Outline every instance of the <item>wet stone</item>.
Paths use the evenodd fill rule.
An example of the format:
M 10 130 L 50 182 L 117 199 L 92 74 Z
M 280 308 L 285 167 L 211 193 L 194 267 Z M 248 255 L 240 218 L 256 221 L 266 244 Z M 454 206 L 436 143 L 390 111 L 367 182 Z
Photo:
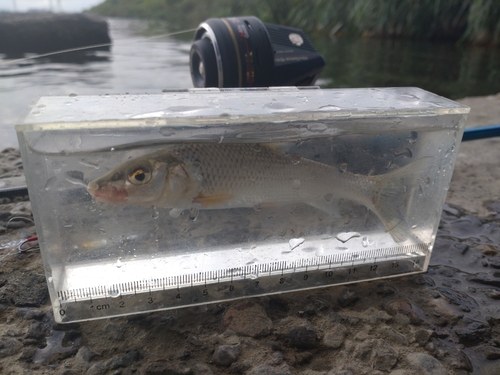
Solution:
M 403 300 L 399 300 L 391 302 L 387 306 L 387 312 L 395 317 L 398 314 L 402 314 L 408 318 L 410 323 L 414 325 L 418 325 L 422 323 L 421 319 L 414 310 L 412 305 L 409 301 Z
M 261 364 L 254 367 L 245 374 L 248 375 L 292 375 L 292 372 L 289 366 L 286 365 L 281 367 L 273 367 L 265 364 Z
M 19 358 L 19 360 L 29 362 L 31 362 L 32 358 L 35 354 L 37 350 L 37 347 L 33 346 L 25 346 Z
M 494 278 L 485 273 L 481 273 L 483 274 L 476 274 L 478 275 L 468 277 L 467 280 L 473 282 L 479 283 L 485 285 L 493 286 L 496 287 L 500 287 L 500 278 Z
M 419 329 L 415 331 L 413 335 L 415 340 L 418 344 L 420 346 L 425 346 L 431 337 L 433 333 L 433 331 L 431 330 L 423 329 Z
M 41 310 L 34 308 L 18 308 L 16 311 L 17 316 L 24 319 L 29 320 L 42 320 L 45 315 L 45 312 Z
M 48 291 L 45 276 L 42 274 L 36 274 L 20 271 L 10 274 L 8 283 L 5 285 L 3 290 L 9 303 L 13 303 L 17 307 L 39 307 L 47 303 L 49 299 Z
M 124 331 L 122 326 L 118 324 L 114 323 L 107 323 L 103 330 L 104 334 L 107 338 L 108 338 L 113 341 L 119 341 L 123 340 L 124 336 Z
M 39 340 L 45 339 L 45 338 L 48 334 L 48 328 L 43 324 L 39 322 L 30 325 L 30 326 L 26 335 L 25 334 L 25 338 Z
M 385 340 L 379 339 L 369 339 L 357 345 L 354 351 L 354 357 L 359 360 L 366 363 L 370 363 L 373 370 L 388 371 L 397 364 L 398 354 Z
M 409 353 L 406 358 L 411 367 L 418 373 L 424 375 L 448 375 L 448 373 L 443 365 L 440 361 L 433 357 L 427 354 L 423 353 Z
M 449 355 L 449 358 L 451 358 L 451 362 L 450 363 L 451 367 L 452 367 L 457 370 L 464 370 L 468 372 L 469 372 L 473 371 L 473 367 L 469 359 L 466 354 L 462 351 L 456 348 L 451 348 Z
M 198 347 L 203 345 L 202 341 L 199 338 L 193 335 L 189 335 L 191 336 L 188 336 L 187 341 L 188 343 Z
M 196 364 L 193 369 L 193 375 L 213 375 L 214 373 L 212 370 L 208 365 L 204 364 Z
M 380 323 L 381 322 L 388 322 L 394 319 L 393 318 L 393 317 L 387 313 L 387 312 L 371 308 L 371 309 L 367 310 L 368 320 L 371 324 L 375 325 Z
M 75 357 L 75 361 L 77 365 L 83 369 L 83 371 L 87 371 L 90 366 L 92 365 L 89 363 L 96 359 L 99 356 L 87 347 L 85 346 L 79 349 Z
M 190 368 L 186 367 L 181 367 L 164 360 L 158 361 L 152 361 L 145 363 L 142 367 L 141 375 L 189 375 L 194 373 Z
M 229 308 L 224 315 L 223 319 L 223 323 L 225 327 L 245 336 L 256 337 L 269 335 L 273 327 L 272 320 L 267 315 L 264 308 L 260 305 L 251 301 L 244 301 Z
M 337 301 L 340 306 L 344 308 L 353 307 L 360 298 L 359 296 L 347 289 L 346 289 L 342 295 Z
M 394 329 L 394 328 L 390 326 L 386 326 L 382 328 L 382 333 L 384 338 L 392 343 L 404 346 L 408 346 L 409 345 L 408 340 L 404 335 Z
M 86 373 L 88 375 L 98 375 L 105 374 L 111 371 L 116 370 L 120 368 L 125 368 L 140 360 L 141 357 L 138 351 L 131 351 L 124 354 L 116 356 L 107 360 L 97 362 L 88 369 Z
M 365 331 L 360 331 L 355 335 L 354 339 L 357 341 L 363 341 L 373 338 Z
M 476 301 L 466 293 L 449 288 L 441 288 L 436 288 L 438 292 L 449 300 L 449 302 L 455 305 L 459 306 L 460 310 L 465 312 L 469 312 L 475 309 L 477 309 L 478 305 Z
M 348 333 L 347 328 L 343 325 L 339 323 L 335 323 L 325 334 L 323 340 L 323 345 L 333 349 L 337 349 L 342 346 Z
M 217 347 L 213 355 L 212 359 L 215 364 L 222 366 L 228 366 L 237 360 L 241 351 L 241 347 L 238 343 L 237 345 L 221 345 Z
M 311 324 L 306 326 L 291 327 L 284 335 L 279 335 L 286 345 L 290 347 L 295 347 L 299 349 L 309 349 L 313 348 L 317 346 L 317 334 Z
M 388 371 L 397 364 L 398 354 L 386 341 L 380 339 L 376 340 L 376 341 L 376 345 L 371 358 L 372 365 L 375 370 Z
M 284 357 L 282 353 L 280 352 L 275 352 L 271 353 L 271 358 L 274 364 L 279 365 L 283 363 L 284 361 Z
M 489 262 L 489 266 L 495 269 L 500 269 L 500 260 L 493 259 L 489 259 L 488 262 Z
M 460 343 L 466 346 L 472 346 L 481 342 L 491 337 L 491 328 L 484 323 L 465 318 L 467 319 L 462 320 L 467 324 L 467 328 L 456 328 L 455 331 Z
M 0 358 L 3 358 L 11 356 L 16 354 L 20 352 L 23 347 L 22 343 L 18 340 L 14 338 L 2 336 L 1 338 L 0 336 Z
M 485 346 L 480 350 L 482 351 L 485 358 L 489 360 L 496 360 L 500 359 L 500 348 L 496 348 L 488 345 L 489 346 Z

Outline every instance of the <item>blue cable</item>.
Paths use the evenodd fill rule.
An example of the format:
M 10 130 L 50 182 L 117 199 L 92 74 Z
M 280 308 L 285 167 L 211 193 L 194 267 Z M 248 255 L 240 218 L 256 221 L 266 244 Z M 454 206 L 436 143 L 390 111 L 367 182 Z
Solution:
M 500 124 L 492 125 L 467 129 L 465 129 L 463 136 L 462 141 L 467 141 L 480 139 L 500 136 Z

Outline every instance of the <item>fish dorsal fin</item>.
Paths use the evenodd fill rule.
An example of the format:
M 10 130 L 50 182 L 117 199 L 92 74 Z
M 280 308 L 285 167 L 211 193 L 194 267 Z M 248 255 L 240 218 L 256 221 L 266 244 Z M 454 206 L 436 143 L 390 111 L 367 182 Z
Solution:
M 201 205 L 201 207 L 207 207 L 220 205 L 229 201 L 233 199 L 234 197 L 233 195 L 226 193 L 222 193 L 220 194 L 208 195 L 200 194 L 193 199 L 193 203 L 197 203 Z

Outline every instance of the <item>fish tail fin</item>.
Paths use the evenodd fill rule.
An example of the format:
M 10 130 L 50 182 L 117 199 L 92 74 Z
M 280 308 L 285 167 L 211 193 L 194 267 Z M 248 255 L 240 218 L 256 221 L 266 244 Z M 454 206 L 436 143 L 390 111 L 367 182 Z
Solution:
M 414 237 L 411 230 L 404 213 L 402 211 L 402 207 L 405 203 L 401 199 L 407 190 L 415 186 L 415 181 L 424 176 L 429 169 L 433 157 L 423 157 L 393 172 L 383 175 L 377 177 L 379 186 L 378 193 L 375 197 L 373 203 L 374 211 L 384 224 L 384 230 L 389 233 L 397 243 L 403 242 L 410 238 Z

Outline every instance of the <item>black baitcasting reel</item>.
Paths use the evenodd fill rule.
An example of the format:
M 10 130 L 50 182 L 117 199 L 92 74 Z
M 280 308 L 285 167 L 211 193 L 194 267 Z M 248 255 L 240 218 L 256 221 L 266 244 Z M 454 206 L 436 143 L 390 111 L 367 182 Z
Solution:
M 196 32 L 190 53 L 190 70 L 194 86 L 199 88 L 208 87 L 257 87 L 280 86 L 309 86 L 313 84 L 325 65 L 324 59 L 314 48 L 303 32 L 299 29 L 271 24 L 264 24 L 257 17 L 250 16 L 246 17 L 222 18 L 211 18 L 201 24 Z

